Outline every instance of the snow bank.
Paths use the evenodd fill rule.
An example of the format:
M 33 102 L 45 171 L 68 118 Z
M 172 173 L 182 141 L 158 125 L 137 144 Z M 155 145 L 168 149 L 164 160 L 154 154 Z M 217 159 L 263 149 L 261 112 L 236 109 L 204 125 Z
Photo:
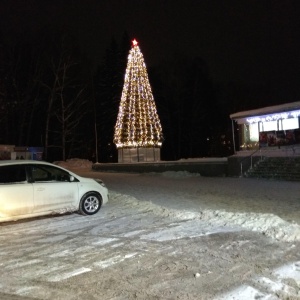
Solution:
M 64 161 L 56 161 L 52 163 L 54 164 L 67 169 L 88 169 L 90 170 L 92 168 L 93 162 L 83 159 L 74 158 Z
M 152 213 L 164 217 L 168 217 L 176 219 L 185 220 L 195 219 L 205 221 L 210 225 L 221 226 L 240 226 L 244 229 L 262 233 L 267 236 L 277 240 L 288 242 L 300 241 L 300 226 L 296 224 L 292 224 L 275 215 L 271 214 L 249 213 L 229 212 L 222 210 L 210 210 L 206 209 L 198 212 L 197 211 L 179 210 L 167 208 L 148 201 L 140 201 L 135 198 L 134 197 L 110 191 L 110 201 L 122 202 L 122 204 L 143 212 Z
M 197 177 L 202 176 L 198 173 L 191 173 L 187 171 L 176 171 L 178 172 L 170 171 L 164 171 L 166 172 L 162 172 L 161 175 L 165 177 L 173 178 L 192 177 Z M 155 174 L 157 174 L 156 172 Z

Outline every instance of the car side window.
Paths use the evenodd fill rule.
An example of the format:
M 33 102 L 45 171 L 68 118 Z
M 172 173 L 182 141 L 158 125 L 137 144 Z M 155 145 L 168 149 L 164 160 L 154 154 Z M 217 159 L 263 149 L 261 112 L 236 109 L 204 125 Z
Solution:
M 69 173 L 65 171 L 51 166 L 43 165 L 32 165 L 31 170 L 33 182 L 69 182 L 70 178 Z
M 7 184 L 22 183 L 26 183 L 27 181 L 25 166 L 26 165 L 12 165 L 8 166 L 1 166 L 0 169 L 0 184 Z

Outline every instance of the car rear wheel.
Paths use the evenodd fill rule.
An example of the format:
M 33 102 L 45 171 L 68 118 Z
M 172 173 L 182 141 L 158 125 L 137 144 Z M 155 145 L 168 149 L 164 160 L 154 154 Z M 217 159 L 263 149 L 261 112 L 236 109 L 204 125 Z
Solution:
M 79 209 L 80 213 L 84 214 L 85 215 L 92 215 L 96 213 L 100 210 L 102 203 L 102 199 L 100 195 L 96 193 L 90 192 L 92 193 L 88 193 L 83 196 L 80 202 Z

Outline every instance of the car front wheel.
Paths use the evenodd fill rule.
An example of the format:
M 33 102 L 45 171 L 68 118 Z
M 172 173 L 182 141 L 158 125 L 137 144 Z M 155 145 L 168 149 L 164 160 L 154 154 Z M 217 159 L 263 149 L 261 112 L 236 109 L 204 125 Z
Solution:
M 80 213 L 84 214 L 85 215 L 92 215 L 96 213 L 100 210 L 102 203 L 102 199 L 100 195 L 96 193 L 90 192 L 92 193 L 88 193 L 83 196 L 80 202 L 79 209 Z

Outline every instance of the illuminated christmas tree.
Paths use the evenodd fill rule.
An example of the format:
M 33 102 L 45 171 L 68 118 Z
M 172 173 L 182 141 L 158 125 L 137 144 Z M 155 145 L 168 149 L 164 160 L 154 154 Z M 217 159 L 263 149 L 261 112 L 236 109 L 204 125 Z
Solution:
M 117 120 L 115 127 L 114 141 L 118 150 L 118 162 L 125 162 L 156 161 L 160 160 L 160 148 L 163 140 L 161 124 L 157 112 L 156 107 L 148 77 L 147 71 L 143 56 L 136 40 L 133 40 L 131 49 L 129 53 L 124 83 Z

